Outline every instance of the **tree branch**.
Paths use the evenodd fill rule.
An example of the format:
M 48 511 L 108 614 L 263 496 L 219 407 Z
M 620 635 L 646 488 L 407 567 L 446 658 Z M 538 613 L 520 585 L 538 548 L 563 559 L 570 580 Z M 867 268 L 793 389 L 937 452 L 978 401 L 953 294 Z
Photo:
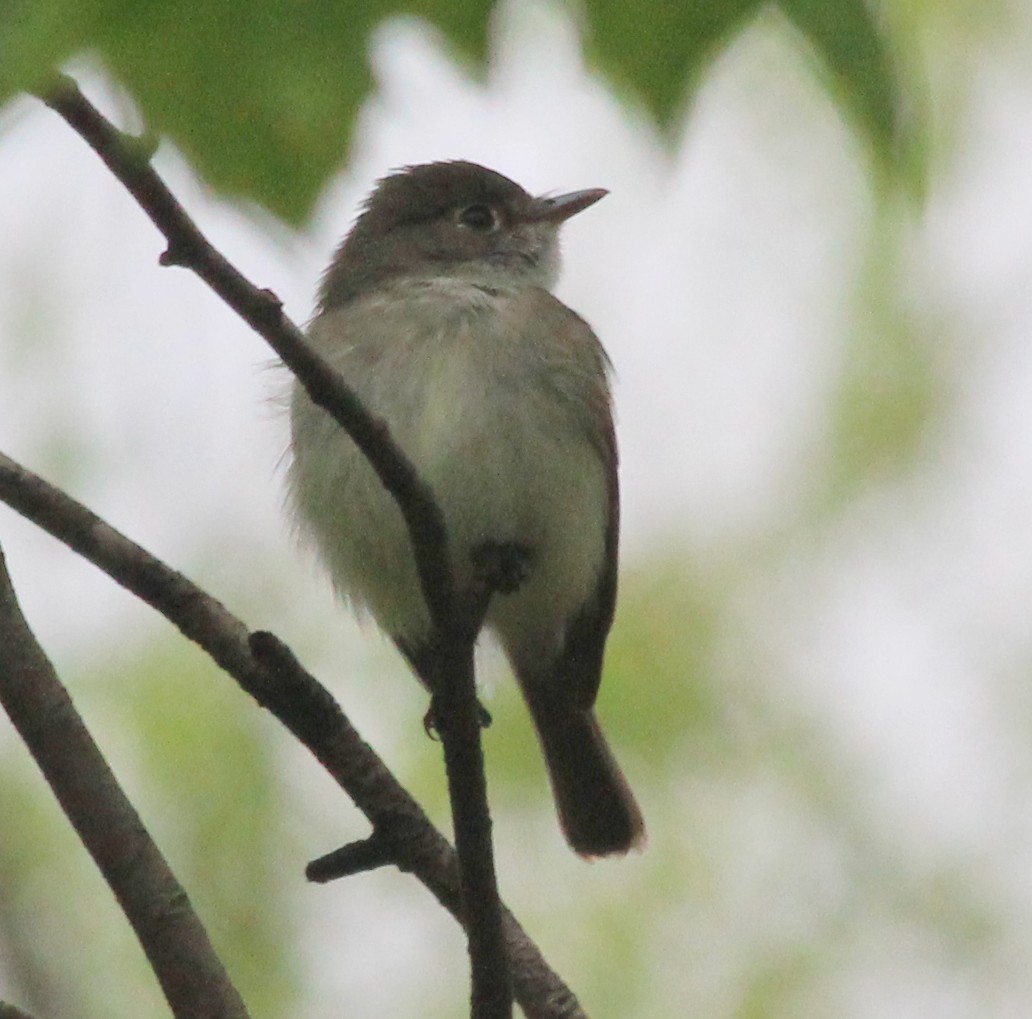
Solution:
M 432 703 L 438 732 L 443 743 L 456 848 L 463 879 L 463 911 L 469 937 L 472 962 L 472 1015 L 504 1019 L 511 1015 L 512 990 L 508 968 L 492 973 L 499 953 L 505 954 L 500 898 L 498 894 L 491 835 L 491 819 L 488 811 L 485 766 L 480 735 L 481 721 L 475 686 L 474 642 L 491 594 L 486 591 L 466 622 L 471 626 L 465 639 L 459 633 L 454 640 L 441 642 L 427 676 L 433 695 Z
M 199 1016 L 223 1019 L 248 1019 L 245 1005 L 230 981 L 186 895 L 111 772 L 20 611 L 0 549 L 0 643 L 4 663 L 0 671 L 0 700 L 85 846 L 94 859 L 136 933 L 173 1012 L 178 1019 L 195 1019 Z
M 399 506 L 412 537 L 415 558 L 425 599 L 438 629 L 446 630 L 450 621 L 452 586 L 447 537 L 443 517 L 429 488 L 422 482 L 408 458 L 393 442 L 384 423 L 368 412 L 337 372 L 308 347 L 299 328 L 287 318 L 276 295 L 251 283 L 208 241 L 150 164 L 152 147 L 141 145 L 139 139 L 121 132 L 92 105 L 71 78 L 59 76 L 53 87 L 37 96 L 64 119 L 99 156 L 165 238 L 168 246 L 160 260 L 162 265 L 189 267 L 234 311 L 266 341 L 305 387 L 312 400 L 330 414 L 357 444 Z
M 369 413 L 339 375 L 306 346 L 302 333 L 283 313 L 280 301 L 270 291 L 257 289 L 209 243 L 149 163 L 150 152 L 118 131 L 83 95 L 74 81 L 63 77 L 40 98 L 82 136 L 136 200 L 168 242 L 161 264 L 189 267 L 266 340 L 297 377 L 315 403 L 330 413 L 360 448 L 399 507 L 408 527 L 421 587 L 437 636 L 437 644 L 456 668 L 441 675 L 440 686 L 452 718 L 441 728 L 471 954 L 473 1016 L 477 1019 L 507 1019 L 511 1014 L 511 993 L 491 839 L 491 830 L 472 662 L 475 633 L 469 634 L 453 586 L 444 518 L 429 488 L 422 482 L 410 461 L 392 440 L 384 423 Z
M 311 752 L 371 822 L 375 836 L 390 843 L 393 862 L 401 869 L 413 873 L 460 923 L 464 922 L 456 854 L 417 804 L 355 730 L 329 692 L 301 667 L 282 643 L 266 632 L 249 633 L 245 625 L 217 601 L 58 489 L 0 453 L 0 499 L 83 556 L 158 611 L 213 658 L 251 696 L 280 720 Z M 576 997 L 549 966 L 513 916 L 503 909 L 503 930 L 516 998 L 528 1019 L 586 1019 Z

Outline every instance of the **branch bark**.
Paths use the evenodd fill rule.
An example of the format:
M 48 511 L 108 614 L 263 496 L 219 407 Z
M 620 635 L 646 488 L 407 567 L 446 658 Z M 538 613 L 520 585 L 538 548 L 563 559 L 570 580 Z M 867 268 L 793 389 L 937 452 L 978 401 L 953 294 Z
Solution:
M 470 635 L 453 587 L 447 537 L 442 514 L 432 494 L 380 420 L 367 411 L 339 374 L 306 346 L 302 332 L 283 314 L 281 302 L 269 291 L 256 288 L 209 243 L 150 164 L 151 150 L 116 129 L 83 95 L 74 81 L 64 77 L 39 97 L 58 114 L 91 146 L 165 237 L 168 246 L 160 262 L 190 268 L 265 339 L 298 378 L 314 402 L 329 413 L 358 445 L 400 508 L 408 528 L 423 594 L 446 658 L 458 667 L 441 678 L 452 720 L 440 726 L 452 807 L 472 972 L 472 1014 L 475 1019 L 509 1019 L 512 996 L 493 853 L 480 730 L 475 721 L 478 712 L 472 660 L 474 635 Z
M 465 923 L 456 853 L 372 749 L 361 738 L 328 691 L 298 664 L 287 648 L 270 633 L 249 631 L 244 624 L 217 601 L 57 488 L 0 453 L 0 499 L 70 547 L 157 610 L 214 659 L 250 695 L 287 727 L 311 752 L 371 822 L 375 838 L 391 847 L 386 856 L 401 869 L 412 873 L 460 923 Z M 587 1019 L 574 994 L 550 967 L 514 917 L 502 907 L 502 927 L 515 996 L 528 1019 Z M 7 651 L 0 642 L 0 657 Z
M 4 663 L 0 671 L 0 700 L 76 831 L 108 883 L 138 937 L 175 1017 L 184 1019 L 248 1019 L 245 1005 L 230 981 L 186 895 L 115 778 L 22 615 L 0 549 L 0 643 Z

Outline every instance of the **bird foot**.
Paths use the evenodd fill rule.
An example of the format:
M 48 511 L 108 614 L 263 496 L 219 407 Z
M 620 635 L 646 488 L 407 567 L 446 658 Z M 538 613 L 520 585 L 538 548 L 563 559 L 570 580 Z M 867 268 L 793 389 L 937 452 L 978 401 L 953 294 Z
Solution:
M 438 714 L 433 697 L 423 719 L 423 725 L 426 733 L 432 740 L 440 740 L 440 728 Z M 478 700 L 477 704 L 478 720 L 481 729 L 487 729 L 492 723 L 492 716 Z

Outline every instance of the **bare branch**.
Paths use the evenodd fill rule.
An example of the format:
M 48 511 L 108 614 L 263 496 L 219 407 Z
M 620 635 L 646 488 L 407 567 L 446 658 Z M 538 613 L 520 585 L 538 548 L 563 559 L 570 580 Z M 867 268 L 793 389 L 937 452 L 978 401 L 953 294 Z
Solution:
M 452 848 L 370 747 L 361 738 L 327 690 L 307 673 L 279 640 L 263 631 L 250 634 L 244 624 L 213 598 L 58 489 L 0 453 L 0 499 L 69 546 L 169 619 L 182 633 L 208 653 L 245 691 L 280 720 L 310 751 L 364 813 L 380 837 L 389 840 L 395 865 L 414 874 L 450 913 L 463 923 L 457 858 Z M 503 929 L 516 998 L 528 1019 L 586 1019 L 575 996 L 551 968 L 512 915 L 503 910 Z
M 21 614 L 0 549 L 0 647 L 4 665 L 0 670 L 0 700 L 79 836 L 96 863 L 134 929 L 176 1018 L 186 1019 L 202 1016 L 225 1019 L 247 1019 L 245 1005 L 230 981 L 188 899 L 88 733 L 65 690 Z M 0 1014 L 18 1014 L 8 1006 L 1 1006 Z
M 160 264 L 188 267 L 265 340 L 302 383 L 311 398 L 339 423 L 369 460 L 384 485 L 397 502 L 412 536 L 415 557 L 426 602 L 439 630 L 449 629 L 452 589 L 447 537 L 441 513 L 429 488 L 422 482 L 408 458 L 393 442 L 383 422 L 368 412 L 338 373 L 308 347 L 299 328 L 285 316 L 276 294 L 253 285 L 207 240 L 150 164 L 153 147 L 140 145 L 139 140 L 120 131 L 89 102 L 72 79 L 63 76 L 39 98 L 55 111 L 86 141 L 129 192 L 165 238 L 168 245 Z
M 408 527 L 421 586 L 445 658 L 456 667 L 441 673 L 440 688 L 452 717 L 450 726 L 441 730 L 466 911 L 471 959 L 474 1019 L 507 1019 L 511 1014 L 511 997 L 499 894 L 495 874 L 473 667 L 474 633 L 470 633 L 454 593 L 444 518 L 432 494 L 389 434 L 385 425 L 366 410 L 341 376 L 306 346 L 301 332 L 283 313 L 280 301 L 270 291 L 257 289 L 209 243 L 149 163 L 150 152 L 118 131 L 83 95 L 74 81 L 64 77 L 40 97 L 82 136 L 129 191 L 169 243 L 161 264 L 189 267 L 265 339 L 298 378 L 314 402 L 330 413 L 358 445 L 399 507 Z
M 390 865 L 395 863 L 393 845 L 379 832 L 375 831 L 366 839 L 348 844 L 309 863 L 305 872 L 307 879 L 316 883 L 324 883 L 344 877 Z

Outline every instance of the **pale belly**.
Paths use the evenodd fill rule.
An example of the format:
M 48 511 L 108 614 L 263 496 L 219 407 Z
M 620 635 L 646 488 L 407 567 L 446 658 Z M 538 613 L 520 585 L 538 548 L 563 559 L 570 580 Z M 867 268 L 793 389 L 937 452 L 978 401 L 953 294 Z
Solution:
M 490 335 L 491 314 L 459 318 L 448 333 L 395 329 L 391 343 L 374 358 L 363 345 L 330 349 L 331 358 L 370 409 L 380 417 L 435 494 L 445 517 L 456 584 L 469 583 L 475 551 L 485 542 L 514 543 L 531 550 L 530 571 L 518 591 L 493 597 L 487 623 L 507 646 L 559 645 L 566 621 L 593 592 L 604 558 L 608 505 L 606 468 L 575 405 L 562 398 L 584 375 L 578 372 L 558 387 L 555 372 L 512 344 L 508 334 Z M 292 412 L 295 437 L 290 475 L 292 498 L 301 529 L 314 540 L 338 590 L 359 609 L 367 610 L 389 635 L 415 644 L 429 632 L 429 617 L 418 582 L 409 539 L 401 514 L 353 443 L 326 414 L 296 394 Z

